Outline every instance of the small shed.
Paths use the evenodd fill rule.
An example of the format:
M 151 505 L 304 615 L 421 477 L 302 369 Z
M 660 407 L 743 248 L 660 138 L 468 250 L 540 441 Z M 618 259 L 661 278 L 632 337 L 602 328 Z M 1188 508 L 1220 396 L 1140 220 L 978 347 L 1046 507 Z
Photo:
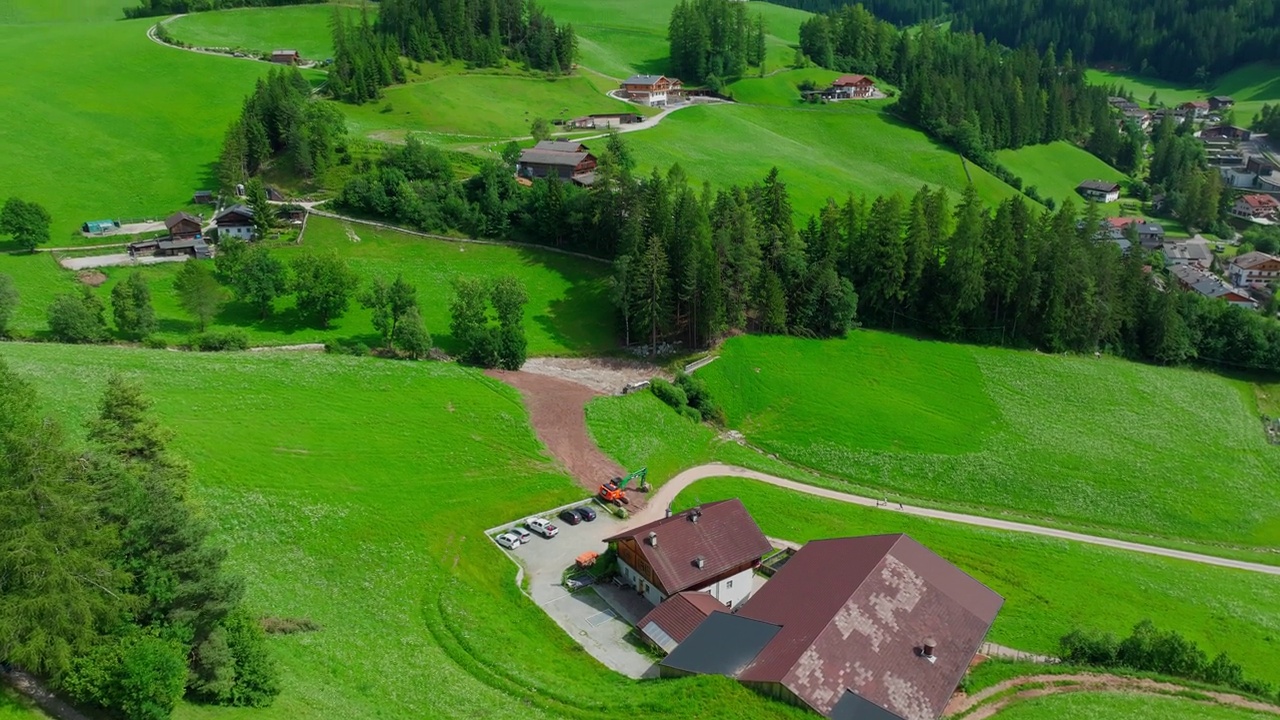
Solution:
M 194 191 L 193 198 L 193 204 L 215 204 L 215 197 L 213 191 L 203 190 Z
M 296 65 L 301 63 L 301 59 L 298 51 L 291 49 L 277 49 L 272 51 L 270 59 L 272 63 L 288 65 Z
M 120 222 L 113 220 L 96 220 L 85 222 L 82 226 L 82 231 L 86 233 L 98 234 L 116 231 L 120 226 Z

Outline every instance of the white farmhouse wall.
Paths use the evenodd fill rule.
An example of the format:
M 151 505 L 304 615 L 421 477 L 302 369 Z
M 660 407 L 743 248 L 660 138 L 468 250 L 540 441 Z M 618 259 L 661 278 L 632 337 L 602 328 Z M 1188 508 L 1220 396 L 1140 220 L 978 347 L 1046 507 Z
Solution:
M 247 240 L 251 238 L 253 234 L 253 228 L 250 226 L 229 226 L 221 227 L 218 228 L 219 237 L 232 238 Z
M 639 590 L 646 600 L 656 606 L 666 599 L 659 589 L 653 586 L 637 571 L 623 560 L 619 559 L 619 574 L 625 583 Z
M 735 608 L 748 598 L 753 586 L 753 571 L 749 568 L 707 587 L 691 589 L 707 592 L 731 608 Z

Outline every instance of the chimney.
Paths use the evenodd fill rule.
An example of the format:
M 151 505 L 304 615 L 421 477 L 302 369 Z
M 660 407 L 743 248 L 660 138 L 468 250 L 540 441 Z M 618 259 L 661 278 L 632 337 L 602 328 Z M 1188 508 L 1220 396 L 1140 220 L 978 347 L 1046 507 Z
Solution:
M 702 513 L 700 507 L 696 507 L 691 510 L 689 515 L 690 521 L 696 523 L 699 519 Z
M 934 653 L 938 642 L 933 637 L 926 637 L 922 643 L 922 656 L 931 663 L 937 662 Z
M 702 556 L 697 556 L 694 560 L 694 565 L 700 569 L 705 566 L 705 558 Z
M 672 509 L 670 505 L 666 506 L 665 515 L 666 518 L 670 518 L 673 514 Z
M 649 542 L 652 547 L 658 547 L 658 542 L 657 533 L 651 531 L 648 536 Z

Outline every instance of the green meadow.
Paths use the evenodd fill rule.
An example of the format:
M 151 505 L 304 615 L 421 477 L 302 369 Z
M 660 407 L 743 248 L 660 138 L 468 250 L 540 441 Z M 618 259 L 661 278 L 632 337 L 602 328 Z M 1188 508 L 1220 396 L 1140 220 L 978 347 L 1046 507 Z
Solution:
M 753 105 L 767 105 L 796 108 L 814 109 L 819 106 L 802 104 L 798 85 L 806 79 L 821 87 L 827 86 L 841 74 L 837 72 L 815 67 L 810 68 L 787 70 L 778 72 L 763 78 L 744 78 L 729 85 L 729 90 L 736 102 Z M 870 107 L 883 107 L 884 101 L 865 101 Z
M 1246 674 L 1273 683 L 1280 681 L 1280 577 L 1207 566 L 1048 538 L 985 529 L 910 516 L 804 495 L 749 480 L 718 478 L 698 482 L 678 495 L 677 508 L 732 497 L 740 498 L 767 535 L 802 543 L 819 538 L 904 532 L 965 570 L 1006 599 L 987 639 L 1023 651 L 1054 653 L 1060 637 L 1076 627 L 1096 628 L 1124 635 L 1138 622 L 1149 617 L 1162 628 L 1178 630 L 1212 655 L 1225 650 L 1244 667 Z
M 793 463 L 899 496 L 1111 533 L 1127 533 L 1247 549 L 1280 547 L 1280 487 L 1273 482 L 1280 458 L 1280 447 L 1268 445 L 1261 430 L 1254 386 L 1205 372 L 1159 368 L 1108 358 L 1065 357 L 917 340 L 879 332 L 854 332 L 846 340 L 818 341 L 778 337 L 738 337 L 724 343 L 719 360 L 699 372 L 727 412 L 729 426 L 741 430 L 750 442 Z
M 475 371 L 444 363 L 398 363 L 366 358 L 278 353 L 194 354 L 116 348 L 2 344 L 0 358 L 35 381 L 50 409 L 77 431 L 111 373 L 122 372 L 143 383 L 163 424 L 175 433 L 175 446 L 192 464 L 195 495 L 230 551 L 230 563 L 246 577 L 248 605 L 262 615 L 311 619 L 321 630 L 272 638 L 269 646 L 282 667 L 284 691 L 271 708 L 259 710 L 182 705 L 174 716 L 180 719 L 420 718 L 582 718 L 653 717 L 800 720 L 803 711 L 766 700 L 722 677 L 639 684 L 603 668 L 515 587 L 515 566 L 483 534 L 483 529 L 585 496 L 585 492 L 556 468 L 535 437 L 516 391 Z
M 313 216 L 309 221 L 302 245 L 277 246 L 273 251 L 286 262 L 302 253 L 332 251 L 347 259 L 364 281 L 380 276 L 390 279 L 401 273 L 417 287 L 424 320 L 437 345 L 452 353 L 458 349 L 448 329 L 453 278 L 463 275 L 489 277 L 511 273 L 524 283 L 530 299 L 525 319 L 530 355 L 576 355 L 605 352 L 615 347 L 612 312 L 606 298 L 606 264 L 538 249 L 433 240 Z M 298 316 L 292 296 L 277 300 L 274 313 L 264 321 L 249 307 L 230 301 L 214 320 L 211 330 L 245 330 L 253 344 L 270 345 L 321 342 L 332 339 L 357 340 L 374 347 L 379 341 L 372 325 L 371 313 L 353 301 L 347 313 L 326 329 L 315 328 Z M 41 335 L 47 327 L 45 311 L 55 295 L 76 290 L 75 274 L 60 268 L 48 254 L 34 255 L 0 255 L 0 271 L 14 278 L 22 299 L 14 328 L 23 335 Z M 94 291 L 109 307 L 110 288 L 133 272 L 140 272 L 149 282 L 159 324 L 158 337 L 176 345 L 197 330 L 194 322 L 180 308 L 172 286 L 179 264 L 102 268 L 108 281 Z
M 1234 99 L 1237 124 L 1246 126 L 1260 110 L 1263 104 L 1280 102 L 1280 66 L 1259 63 L 1244 66 L 1221 76 L 1207 89 L 1129 73 L 1114 73 L 1097 70 L 1089 70 L 1087 76 L 1090 83 L 1097 84 L 1120 85 L 1133 93 L 1137 102 L 1146 106 L 1153 91 L 1157 94 L 1157 103 L 1171 107 L 1191 100 L 1202 100 L 1215 95 L 1227 95 Z
M 674 112 L 655 127 L 626 137 L 645 173 L 651 166 L 664 170 L 677 161 L 693 179 L 721 185 L 760 182 L 773 166 L 780 169 L 797 212 L 809 213 L 818 210 L 829 197 L 841 202 L 851 193 L 873 195 L 896 192 L 909 195 L 925 184 L 946 187 L 956 198 L 968 182 L 958 154 L 926 137 L 923 133 L 888 116 L 878 106 L 846 104 L 792 108 L 730 105 L 696 106 Z M 994 203 L 1015 194 L 1015 190 L 971 163 L 968 169 L 982 199 Z
M 1254 711 L 1209 703 L 1185 697 L 1153 696 L 1117 693 L 1070 692 L 1015 702 L 993 717 L 998 720 L 1269 720 L 1275 717 L 1275 713 Z
M 0 687 L 0 720 L 44 720 L 48 717 L 38 709 L 34 707 L 24 698 L 6 685 Z
M 996 152 L 997 160 L 1022 179 L 1024 188 L 1035 186 L 1041 197 L 1054 199 L 1060 204 L 1071 198 L 1078 205 L 1083 201 L 1075 189 L 1080 182 L 1092 179 L 1112 181 L 1119 183 L 1123 186 L 1127 179 L 1125 175 L 1085 150 L 1065 141 L 1058 141 L 1053 143 L 1027 146 L 1014 150 L 1001 150 Z M 1117 213 L 1120 201 L 1103 206 L 1108 213 Z
M 194 46 L 229 48 L 260 52 L 268 52 L 280 48 L 296 49 L 304 60 L 323 60 L 333 56 L 331 27 L 334 11 L 334 5 L 323 4 L 259 8 L 246 8 L 215 12 L 202 12 L 185 15 L 167 23 L 167 27 L 174 38 Z M 349 21 L 358 19 L 359 13 L 354 5 L 340 8 Z M 371 19 L 376 17 L 376 4 L 371 9 Z
M 7 150 L 0 159 L 0 197 L 15 195 L 43 204 L 53 216 L 53 245 L 85 244 L 76 231 L 83 222 L 94 219 L 160 218 L 189 204 L 193 190 L 211 187 L 213 164 L 226 129 L 255 80 L 267 71 L 268 65 L 195 54 L 159 45 L 145 37 L 152 20 L 120 21 L 122 3 L 87 0 L 74 6 L 40 0 L 9 0 L 0 11 L 0 59 L 8 79 L 0 85 L 0 145 Z

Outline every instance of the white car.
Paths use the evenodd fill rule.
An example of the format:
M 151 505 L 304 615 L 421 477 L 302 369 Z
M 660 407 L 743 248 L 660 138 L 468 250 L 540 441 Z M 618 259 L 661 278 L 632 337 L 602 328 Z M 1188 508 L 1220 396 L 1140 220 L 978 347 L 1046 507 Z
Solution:
M 517 536 L 520 543 L 528 543 L 531 539 L 531 534 L 527 529 L 518 526 L 510 529 L 507 533 Z
M 502 547 L 509 549 L 513 549 L 519 546 L 522 542 L 520 536 L 515 533 L 509 532 L 501 535 L 496 538 L 496 542 Z
M 526 524 L 530 530 L 546 538 L 551 538 L 558 534 L 558 528 L 547 520 L 542 518 L 531 518 L 526 521 Z

